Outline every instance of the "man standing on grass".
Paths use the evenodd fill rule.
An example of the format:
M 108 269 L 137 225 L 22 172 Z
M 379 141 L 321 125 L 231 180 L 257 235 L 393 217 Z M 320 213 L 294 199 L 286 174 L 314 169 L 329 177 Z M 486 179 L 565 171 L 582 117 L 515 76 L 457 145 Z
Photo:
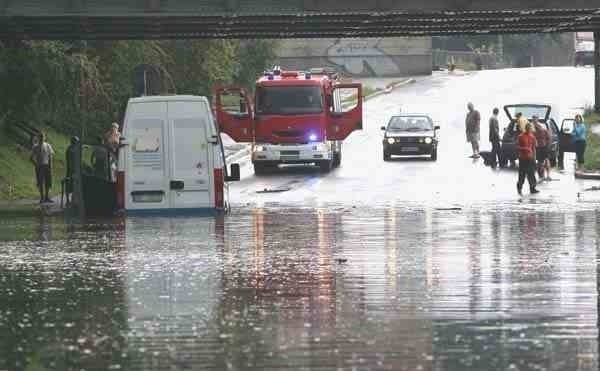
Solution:
M 52 182 L 51 172 L 52 168 L 52 162 L 54 154 L 54 150 L 50 144 L 46 142 L 46 135 L 42 132 L 38 134 L 39 141 L 32 149 L 31 160 L 34 164 L 36 168 L 37 185 L 40 195 L 40 203 L 49 202 L 53 202 L 49 196 L 49 192 Z
M 518 194 L 522 196 L 522 189 L 526 176 L 529 184 L 531 194 L 540 193 L 536 188 L 537 183 L 535 173 L 536 143 L 536 139 L 532 131 L 532 123 L 527 123 L 525 127 L 525 131 L 518 136 L 517 147 L 519 158 L 519 166 L 517 188 Z

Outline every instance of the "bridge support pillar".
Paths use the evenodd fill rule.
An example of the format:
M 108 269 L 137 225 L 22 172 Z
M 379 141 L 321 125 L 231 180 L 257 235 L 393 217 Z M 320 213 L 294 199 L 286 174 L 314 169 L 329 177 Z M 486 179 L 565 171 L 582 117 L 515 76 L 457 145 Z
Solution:
M 595 103 L 594 108 L 596 112 L 600 113 L 600 31 L 596 31 L 594 34 L 594 66 L 595 74 L 594 72 L 595 99 Z

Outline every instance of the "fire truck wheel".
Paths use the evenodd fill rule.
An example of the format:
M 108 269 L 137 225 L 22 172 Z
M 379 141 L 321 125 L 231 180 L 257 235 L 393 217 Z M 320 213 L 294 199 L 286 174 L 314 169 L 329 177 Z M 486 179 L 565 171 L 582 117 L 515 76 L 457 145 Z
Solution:
M 321 172 L 325 173 L 329 172 L 332 168 L 333 164 L 333 160 L 325 160 L 327 161 L 322 161 L 318 164 L 321 171 Z
M 336 152 L 338 153 L 334 153 L 333 163 L 333 167 L 336 168 L 340 166 L 341 164 L 341 156 L 342 156 L 341 152 Z
M 266 174 L 275 170 L 275 167 L 273 166 L 262 164 L 255 163 L 253 164 L 254 168 L 254 173 L 257 175 L 261 175 Z

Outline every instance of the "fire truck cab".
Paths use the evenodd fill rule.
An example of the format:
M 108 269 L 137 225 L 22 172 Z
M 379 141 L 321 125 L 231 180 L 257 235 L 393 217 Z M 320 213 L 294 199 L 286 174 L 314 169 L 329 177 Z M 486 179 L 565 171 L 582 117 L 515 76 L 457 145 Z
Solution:
M 287 71 L 276 68 L 266 72 L 256 83 L 255 96 L 253 101 L 244 89 L 237 87 L 220 87 L 215 91 L 216 117 L 221 131 L 227 134 L 235 141 L 252 143 L 252 161 L 256 174 L 266 173 L 281 164 L 316 164 L 324 173 L 340 165 L 342 153 L 342 141 L 354 131 L 362 129 L 362 86 L 358 83 L 341 83 L 335 71 L 323 68 L 306 71 Z

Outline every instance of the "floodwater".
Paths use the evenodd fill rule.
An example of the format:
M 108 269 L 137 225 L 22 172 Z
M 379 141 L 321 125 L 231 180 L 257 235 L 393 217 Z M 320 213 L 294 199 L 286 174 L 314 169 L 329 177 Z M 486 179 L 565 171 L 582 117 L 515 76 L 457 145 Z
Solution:
M 1 222 L 0 233 L 0 370 L 299 370 L 598 370 L 598 253 L 600 213 L 592 209 L 561 211 L 460 209 L 439 211 L 434 208 L 272 208 L 237 210 L 232 215 L 213 217 L 118 219 L 86 224 L 70 224 L 61 219 L 20 219 Z
M 539 184 L 540 195 L 518 197 L 515 170 L 493 170 L 467 157 L 471 153 L 463 135 L 467 100 L 472 100 L 482 115 L 482 149 L 487 149 L 487 117 L 493 107 L 509 103 L 557 103 L 563 113 L 584 105 L 593 95 L 593 71 L 570 67 L 485 71 L 464 76 L 434 76 L 365 103 L 364 131 L 353 133 L 344 143 L 342 166 L 329 174 L 295 168 L 262 177 L 254 176 L 248 158 L 242 161 L 242 180 L 228 189 L 234 214 L 217 217 L 141 218 L 114 219 L 80 224 L 53 218 L 0 220 L 0 371 L 75 370 L 437 370 L 461 371 L 598 370 L 598 320 L 600 192 L 590 191 L 598 182 L 575 180 L 571 164 L 564 172 L 551 172 L 555 181 Z M 382 161 L 380 126 L 400 110 L 430 114 L 442 127 L 438 161 Z M 571 114 L 555 114 L 558 122 Z

